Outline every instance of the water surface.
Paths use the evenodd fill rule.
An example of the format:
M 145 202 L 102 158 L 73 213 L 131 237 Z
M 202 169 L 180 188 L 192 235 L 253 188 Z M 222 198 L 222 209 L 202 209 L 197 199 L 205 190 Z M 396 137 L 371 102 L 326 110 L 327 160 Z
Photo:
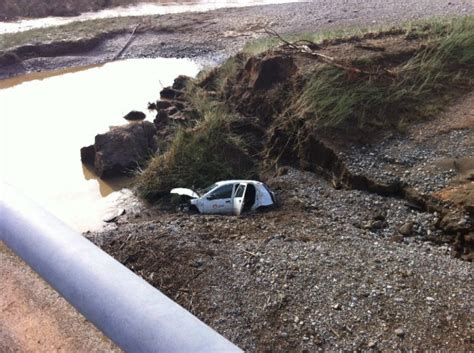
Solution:
M 82 231 L 97 229 L 103 224 L 102 219 L 108 214 L 116 210 L 121 199 L 130 197 L 130 191 L 121 189 L 126 184 L 123 179 L 106 182 L 100 180 L 80 162 L 80 148 L 93 143 L 96 134 L 108 131 L 108 126 L 128 123 L 122 117 L 131 110 L 140 110 L 148 114 L 148 120 L 153 118 L 146 109 L 147 103 L 157 99 L 162 86 L 170 85 L 175 77 L 181 74 L 193 76 L 198 73 L 198 65 L 188 59 L 134 59 L 92 67 L 69 69 L 46 73 L 38 73 L 0 81 L 0 179 L 18 188 L 77 230 Z

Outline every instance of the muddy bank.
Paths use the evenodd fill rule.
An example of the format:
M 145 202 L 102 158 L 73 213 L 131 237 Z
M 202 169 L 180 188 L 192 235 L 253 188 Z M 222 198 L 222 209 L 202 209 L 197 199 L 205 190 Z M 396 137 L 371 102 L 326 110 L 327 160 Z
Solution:
M 449 2 L 439 0 L 433 1 L 421 1 L 407 0 L 392 3 L 376 0 L 370 0 L 365 2 L 340 0 L 333 2 L 319 0 L 309 3 L 299 3 L 217 10 L 204 13 L 192 13 L 127 19 L 123 28 L 116 29 L 112 32 L 102 29 L 92 36 L 71 32 L 69 39 L 62 37 L 60 44 L 48 39 L 43 42 L 27 43 L 22 38 L 20 47 L 16 48 L 15 41 L 0 54 L 1 71 L 0 79 L 33 71 L 51 70 L 63 67 L 91 65 L 106 62 L 114 59 L 124 46 L 136 25 L 140 24 L 133 42 L 120 58 L 159 57 L 181 57 L 202 58 L 206 62 L 214 62 L 238 51 L 250 39 L 263 36 L 262 29 L 271 28 L 281 33 L 327 30 L 343 27 L 372 26 L 395 24 L 406 21 L 437 16 L 456 16 L 474 13 L 474 4 L 462 0 Z

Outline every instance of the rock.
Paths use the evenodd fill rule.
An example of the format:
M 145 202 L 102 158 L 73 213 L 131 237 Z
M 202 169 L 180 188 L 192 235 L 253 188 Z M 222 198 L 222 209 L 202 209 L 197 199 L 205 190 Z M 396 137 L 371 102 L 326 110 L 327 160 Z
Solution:
M 155 107 L 156 105 L 156 110 L 166 109 L 172 106 L 174 104 L 171 101 L 167 100 L 160 100 L 156 102 Z
M 144 120 L 146 117 L 145 113 L 138 111 L 132 111 L 130 112 L 124 116 L 124 119 L 130 121 L 137 121 Z
M 472 224 L 468 220 L 462 212 L 450 212 L 443 217 L 440 222 L 439 227 L 449 234 L 454 234 L 458 233 L 463 234 L 469 233 L 473 228 Z
M 191 80 L 191 77 L 183 75 L 181 75 L 176 78 L 175 78 L 172 88 L 176 90 L 182 90 L 186 87 L 187 83 Z
M 375 220 L 371 222 L 370 227 L 371 230 L 377 230 L 385 228 L 387 225 L 387 223 L 385 221 L 381 220 Z
M 398 229 L 399 233 L 403 235 L 404 236 L 411 236 L 413 233 L 413 226 L 414 226 L 413 222 L 407 222 L 404 224 Z
M 102 178 L 108 178 L 120 175 L 128 174 L 138 166 L 144 163 L 152 153 L 154 153 L 157 147 L 157 143 L 155 138 L 156 130 L 155 126 L 151 122 L 144 121 L 138 123 L 121 126 L 111 127 L 109 132 L 95 136 L 95 145 L 81 148 L 81 159 L 87 163 L 94 165 L 97 175 Z
M 403 237 L 402 235 L 398 234 L 394 234 L 388 239 L 391 241 L 397 243 L 402 243 L 404 238 Z
M 103 219 L 104 222 L 109 223 L 116 222 L 120 216 L 127 214 L 125 209 L 120 209 L 114 214 L 107 217 Z
M 377 343 L 378 342 L 374 340 L 370 340 L 368 343 L 368 348 L 372 348 L 376 347 Z
M 464 254 L 460 257 L 464 260 L 470 262 L 474 262 L 474 252 L 471 252 L 467 254 Z
M 474 233 L 471 233 L 464 235 L 464 242 L 467 243 L 474 244 Z
M 169 120 L 169 116 L 166 110 L 159 110 L 157 115 L 153 122 L 158 129 L 160 129 L 165 126 L 166 126 Z
M 89 145 L 91 146 L 84 147 L 80 149 L 81 159 L 82 163 L 91 165 L 93 166 L 94 165 L 95 155 L 95 146 L 93 145 Z
M 404 332 L 403 328 L 397 328 L 394 332 L 397 336 L 402 337 L 406 336 L 405 335 L 405 330 Z
M 180 98 L 183 96 L 183 92 L 179 91 L 169 87 L 165 87 L 160 93 L 160 98 L 163 99 L 173 100 L 174 99 Z

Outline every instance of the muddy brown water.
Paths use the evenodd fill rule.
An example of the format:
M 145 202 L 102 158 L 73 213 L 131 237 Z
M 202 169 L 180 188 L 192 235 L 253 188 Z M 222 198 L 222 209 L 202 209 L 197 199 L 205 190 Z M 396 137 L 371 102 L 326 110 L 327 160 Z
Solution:
M 302 0 L 180 0 L 176 1 L 170 0 L 158 0 L 125 7 L 118 7 L 95 12 L 85 13 L 79 16 L 69 17 L 52 17 L 36 19 L 27 19 L 14 22 L 0 22 L 0 34 L 18 32 L 39 28 L 63 25 L 77 21 L 118 17 L 132 16 L 158 15 L 189 12 L 200 12 L 209 11 L 222 8 L 235 7 L 289 3 L 301 1 Z
M 141 110 L 148 114 L 147 120 L 153 116 L 146 110 L 147 102 L 156 100 L 163 85 L 170 85 L 178 74 L 195 75 L 199 68 L 197 64 L 187 59 L 134 59 L 94 67 L 76 68 L 46 73 L 28 75 L 0 81 L 0 182 L 5 182 L 22 191 L 78 231 L 97 230 L 103 225 L 103 219 L 121 207 L 122 202 L 135 202 L 131 191 L 125 188 L 131 181 L 122 179 L 105 182 L 97 178 L 93 172 L 80 162 L 80 148 L 93 143 L 95 135 L 107 131 L 110 125 L 121 125 L 127 123 L 122 117 L 131 110 Z

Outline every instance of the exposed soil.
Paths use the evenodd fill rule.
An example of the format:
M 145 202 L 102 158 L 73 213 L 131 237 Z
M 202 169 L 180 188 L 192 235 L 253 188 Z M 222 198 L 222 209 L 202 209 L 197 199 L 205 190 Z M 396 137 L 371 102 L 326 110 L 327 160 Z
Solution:
M 40 353 L 61 352 L 122 352 L 114 344 L 101 333 L 69 304 L 22 261 L 12 253 L 0 241 L 0 276 L 1 280 L 0 291 L 0 351 L 5 353 L 22 352 Z
M 340 0 L 334 1 L 318 0 L 313 2 L 216 10 L 204 13 L 194 13 L 136 18 L 136 24 L 141 24 L 132 43 L 120 58 L 159 57 L 189 57 L 213 63 L 238 51 L 250 39 L 263 36 L 263 28 L 272 28 L 280 33 L 308 32 L 345 27 L 377 26 L 436 16 L 454 16 L 474 14 L 474 5 L 471 1 L 457 0 L 449 2 L 439 0 L 433 1 L 425 0 L 421 1 L 409 0 L 388 2 L 376 0 L 368 0 L 363 3 L 355 0 Z M 127 42 L 135 24 L 127 19 L 127 26 L 110 34 L 105 28 L 100 34 L 88 39 L 77 38 L 71 32 L 71 39 L 56 43 L 35 43 L 33 37 L 31 45 L 6 50 L 0 57 L 0 78 L 23 74 L 34 71 L 51 70 L 63 67 L 92 65 L 113 60 Z

